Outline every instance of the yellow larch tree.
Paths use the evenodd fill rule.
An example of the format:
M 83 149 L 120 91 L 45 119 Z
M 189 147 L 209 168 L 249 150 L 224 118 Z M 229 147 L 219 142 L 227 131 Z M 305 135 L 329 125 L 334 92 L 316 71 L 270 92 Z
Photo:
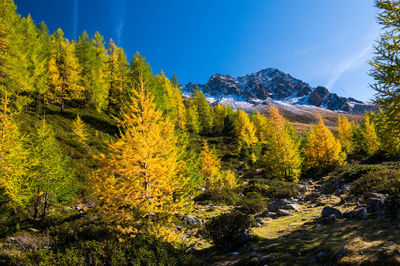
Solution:
M 325 169 L 333 167 L 340 165 L 344 163 L 344 156 L 341 150 L 341 145 L 339 141 L 335 139 L 334 135 L 332 133 L 325 125 L 321 116 L 319 123 L 312 128 L 308 136 L 307 143 L 305 147 L 304 154 L 304 165 L 306 169 L 311 169 L 318 168 Z
M 220 134 L 223 132 L 224 126 L 224 121 L 227 114 L 226 108 L 219 103 L 218 103 L 214 108 L 215 117 L 214 126 L 216 133 Z
M 212 187 L 219 182 L 218 177 L 219 177 L 220 165 L 220 160 L 209 147 L 207 142 L 204 142 L 202 150 L 200 154 L 201 164 L 201 168 L 200 172 L 204 177 L 205 182 L 206 180 L 206 186 L 208 187 Z
M 51 58 L 50 58 L 48 67 L 49 73 L 49 82 L 50 90 L 48 98 L 52 102 L 60 104 L 62 112 L 64 110 L 66 101 L 74 99 L 80 99 L 83 95 L 84 87 L 80 86 L 79 63 L 77 58 L 75 55 L 75 43 L 64 39 L 63 36 L 63 32 L 59 29 L 53 37 L 52 40 L 53 50 Z
M 29 195 L 26 194 L 27 190 L 26 185 L 25 175 L 27 171 L 27 158 L 28 152 L 24 149 L 22 137 L 10 111 L 8 107 L 8 101 L 7 94 L 5 94 L 5 98 L 2 102 L 0 116 L 0 187 L 4 189 L 11 201 L 11 205 L 18 214 L 29 199 Z
M 256 131 L 254 126 L 249 117 L 243 110 L 238 110 L 237 117 L 235 124 L 235 129 L 236 135 L 239 139 L 239 140 L 247 145 L 247 147 L 250 147 L 256 143 L 257 143 Z
M 375 153 L 379 150 L 380 145 L 380 141 L 379 140 L 376 132 L 374 123 L 370 120 L 370 118 L 368 114 L 366 114 L 365 117 L 364 122 L 363 143 L 363 149 L 366 153 L 367 155 L 371 155 Z
M 338 120 L 338 139 L 341 144 L 343 151 L 347 153 L 351 152 L 353 149 L 353 145 L 352 141 L 353 135 L 352 125 L 351 124 L 346 117 L 346 116 L 339 115 Z
M 225 187 L 229 188 L 233 188 L 237 183 L 236 177 L 234 173 L 230 171 L 223 170 L 221 169 L 220 160 L 213 150 L 210 149 L 207 142 L 204 142 L 202 150 L 200 154 L 200 159 L 201 167 L 200 172 L 204 177 L 206 184 L 207 188 L 212 189 L 220 189 Z
M 77 116 L 73 123 L 73 132 L 78 139 L 81 143 L 85 143 L 87 141 L 88 137 L 88 135 L 86 131 L 85 125 L 80 116 L 78 114 Z
M 173 233 L 171 222 L 172 215 L 182 213 L 186 200 L 183 196 L 182 190 L 188 180 L 182 174 L 182 163 L 179 159 L 179 151 L 176 145 L 177 139 L 174 133 L 174 127 L 168 118 L 163 118 L 161 111 L 156 109 L 153 96 L 145 88 L 141 81 L 137 90 L 133 90 L 131 102 L 124 110 L 123 117 L 119 122 L 121 130 L 121 138 L 113 144 L 109 144 L 108 149 L 110 153 L 109 157 L 100 156 L 103 166 L 94 177 L 96 191 L 103 204 L 105 210 L 110 216 L 111 220 L 117 223 L 120 230 L 124 233 L 132 234 L 143 231 L 148 231 L 166 240 L 171 240 Z
M 253 122 L 256 129 L 256 136 L 261 143 L 266 143 L 267 139 L 267 135 L 269 130 L 269 126 L 268 121 L 265 116 L 257 112 L 253 119 Z
M 267 141 L 266 150 L 263 156 L 264 165 L 272 177 L 283 179 L 287 181 L 293 181 L 297 182 L 300 174 L 301 163 L 300 154 L 297 143 L 290 137 L 289 133 L 286 129 L 287 122 L 285 118 L 279 114 L 278 109 L 271 104 L 269 108 L 268 123 L 269 126 L 266 131 L 265 137 Z

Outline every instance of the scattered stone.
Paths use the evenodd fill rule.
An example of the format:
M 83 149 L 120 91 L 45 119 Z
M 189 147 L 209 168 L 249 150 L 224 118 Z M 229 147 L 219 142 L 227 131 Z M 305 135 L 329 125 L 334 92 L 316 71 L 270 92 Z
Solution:
M 282 205 L 284 206 L 280 207 L 287 210 L 297 210 L 301 207 L 299 205 L 293 203 L 293 204 Z
M 343 247 L 339 250 L 339 251 L 337 255 L 337 260 L 339 260 L 350 252 L 350 250 L 345 246 Z
M 200 219 L 192 215 L 186 215 L 183 217 L 183 221 L 188 224 L 191 225 L 202 225 L 202 223 Z
M 378 212 L 376 213 L 381 213 L 385 212 L 384 204 L 384 200 L 381 198 L 374 198 L 370 197 L 372 198 L 367 198 L 367 210 L 369 213 L 373 213 Z
M 230 256 L 238 256 L 239 254 L 239 252 L 232 252 L 231 251 Z
M 269 203 L 268 206 L 268 210 L 272 212 L 276 212 L 277 210 L 282 208 L 282 206 L 285 206 L 289 204 L 293 204 L 293 202 L 286 199 L 282 199 L 280 200 L 274 201 Z
M 284 209 L 278 209 L 278 212 L 277 212 L 279 216 L 289 216 L 293 215 L 291 211 Z
M 359 219 L 363 220 L 367 219 L 368 215 L 367 209 L 364 207 L 359 207 L 355 209 L 344 213 L 343 216 L 346 218 L 355 219 Z
M 276 212 L 271 212 L 267 210 L 257 215 L 256 217 L 263 218 L 271 217 L 272 218 L 277 216 Z
M 330 217 L 332 214 L 336 216 L 334 217 L 341 219 L 339 218 L 343 218 L 343 215 L 341 211 L 337 209 L 332 207 L 327 206 L 322 209 L 322 214 L 321 212 L 322 217 Z
M 364 196 L 365 199 L 367 200 L 371 198 L 379 199 L 383 201 L 385 201 L 386 197 L 384 194 L 378 193 L 365 193 Z
M 317 200 L 318 198 L 319 200 L 320 195 L 319 193 L 313 192 L 312 193 L 305 195 L 304 198 L 305 201 L 309 201 L 313 202 Z
M 323 223 L 329 224 L 335 222 L 337 218 L 335 214 L 331 214 L 330 216 L 324 217 L 321 219 L 322 224 Z

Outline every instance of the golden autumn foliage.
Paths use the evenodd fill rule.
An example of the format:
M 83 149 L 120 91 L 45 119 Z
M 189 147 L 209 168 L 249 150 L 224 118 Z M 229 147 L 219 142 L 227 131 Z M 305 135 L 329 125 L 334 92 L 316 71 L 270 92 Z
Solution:
M 370 118 L 368 114 L 366 114 L 364 121 L 364 126 L 363 139 L 364 137 L 363 146 L 363 150 L 367 153 L 365 154 L 371 155 L 375 153 L 379 150 L 380 145 L 380 141 L 379 140 L 376 132 L 374 123 L 370 120 Z
M 224 121 L 227 114 L 226 108 L 219 103 L 214 107 L 215 118 L 214 119 L 214 127 L 216 132 L 220 134 L 223 132 L 224 126 Z
M 164 119 L 161 112 L 156 109 L 153 98 L 141 82 L 138 91 L 133 90 L 132 103 L 126 107 L 123 117 L 119 122 L 121 130 L 121 138 L 108 146 L 110 154 L 109 159 L 102 156 L 103 166 L 94 177 L 94 184 L 97 194 L 103 203 L 104 209 L 110 216 L 111 220 L 117 222 L 120 230 L 125 233 L 133 233 L 145 230 L 169 240 L 172 233 L 170 226 L 171 215 L 181 213 L 185 205 L 185 199 L 181 197 L 181 191 L 187 181 L 181 173 L 182 164 L 179 160 L 179 152 L 176 146 L 177 139 L 174 133 L 174 126 L 168 119 Z
M 269 126 L 266 117 L 258 112 L 257 112 L 253 119 L 253 122 L 256 129 L 256 136 L 261 143 L 266 143 L 267 141 L 267 137 L 269 129 L 268 126 Z
M 210 149 L 206 141 L 203 146 L 203 148 L 200 154 L 201 164 L 201 169 L 200 171 L 202 175 L 203 175 L 206 182 L 207 187 L 212 187 L 219 182 L 218 177 L 220 169 L 220 160 Z
M 263 156 L 264 165 L 270 174 L 274 177 L 281 178 L 287 181 L 297 181 L 300 174 L 301 161 L 298 147 L 296 142 L 290 137 L 289 133 L 286 129 L 286 124 L 287 122 L 285 118 L 279 114 L 278 109 L 271 104 L 269 108 L 268 122 L 269 126 L 264 134 L 267 141 L 267 149 Z
M 79 141 L 83 143 L 87 141 L 88 137 L 88 135 L 86 131 L 84 122 L 82 120 L 78 114 L 77 116 L 73 123 L 73 132 L 78 139 Z
M 27 170 L 26 165 L 26 161 L 28 153 L 23 147 L 22 138 L 18 128 L 8 107 L 8 99 L 6 95 L 1 105 L 0 120 L 0 187 L 4 188 L 6 193 L 11 200 L 13 207 L 16 211 L 22 207 L 28 199 L 26 195 L 24 195 L 26 183 L 25 176 Z
M 248 115 L 242 110 L 238 110 L 237 117 L 235 124 L 235 129 L 236 135 L 239 139 L 241 141 L 247 145 L 248 148 L 256 143 L 257 143 L 256 130 Z
M 62 34 L 64 33 L 57 31 L 58 35 L 53 40 L 53 54 L 50 58 L 48 67 L 49 75 L 49 82 L 50 90 L 48 94 L 48 99 L 52 102 L 60 104 L 62 110 L 64 109 L 65 101 L 82 98 L 84 87 L 80 86 L 79 63 L 75 55 L 75 43 L 63 39 Z
M 344 162 L 344 156 L 341 150 L 341 145 L 338 140 L 336 140 L 332 133 L 325 125 L 321 117 L 319 123 L 312 128 L 308 136 L 307 143 L 304 152 L 304 165 L 306 169 L 319 168 L 325 169 L 328 168 L 343 164 Z
M 201 151 L 200 156 L 201 169 L 200 171 L 204 178 L 207 187 L 213 189 L 219 189 L 224 187 L 233 188 L 237 183 L 234 172 L 221 170 L 220 160 L 215 154 L 208 146 L 207 142 L 205 142 Z
M 353 145 L 352 141 L 353 135 L 352 125 L 351 124 L 345 116 L 339 115 L 338 120 L 338 139 L 341 144 L 343 151 L 347 153 L 351 152 L 353 149 Z

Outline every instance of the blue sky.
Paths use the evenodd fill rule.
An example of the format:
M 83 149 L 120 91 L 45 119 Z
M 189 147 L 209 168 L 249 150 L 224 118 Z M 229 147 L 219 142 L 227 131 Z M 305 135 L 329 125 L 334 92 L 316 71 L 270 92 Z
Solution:
M 98 30 L 106 39 L 112 38 L 126 50 L 129 59 L 137 50 L 146 57 L 156 73 L 162 70 L 170 77 L 175 72 L 182 83 L 192 82 L 204 84 L 213 73 L 225 73 L 234 76 L 242 75 L 270 67 L 277 68 L 314 86 L 322 85 L 343 96 L 367 100 L 373 98 L 374 92 L 368 85 L 374 82 L 368 75 L 369 68 L 368 61 L 373 55 L 372 47 L 379 34 L 380 27 L 376 22 L 376 9 L 373 4 L 374 0 L 332 0 L 328 1 L 316 0 L 186 0 L 145 0 L 15 0 L 19 13 L 25 16 L 30 13 L 36 22 L 45 21 L 51 33 L 61 26 L 68 38 L 74 39 L 85 29 L 91 34 Z

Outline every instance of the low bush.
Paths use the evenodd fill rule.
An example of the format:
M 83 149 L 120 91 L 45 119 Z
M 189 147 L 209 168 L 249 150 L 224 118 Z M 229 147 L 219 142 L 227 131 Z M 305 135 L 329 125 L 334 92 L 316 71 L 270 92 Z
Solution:
M 369 172 L 372 171 L 380 170 L 385 168 L 385 166 L 381 165 L 366 165 L 354 164 L 351 164 L 344 166 L 339 170 L 336 172 L 335 176 L 340 179 L 346 182 L 350 182 L 354 181 L 358 179 Z
M 248 192 L 245 197 L 242 198 L 238 204 L 239 206 L 239 210 L 247 214 L 254 214 L 261 211 L 266 208 L 266 203 L 264 199 L 259 193 L 255 192 Z
M 388 204 L 396 208 L 400 207 L 400 170 L 392 169 L 383 169 L 379 170 L 371 171 L 365 174 L 353 183 L 353 186 L 351 190 L 351 193 L 358 195 L 369 192 L 374 192 L 381 193 L 389 195 L 388 200 Z
M 254 180 L 249 183 L 245 190 L 246 193 L 251 192 L 255 192 L 259 193 L 265 197 L 277 199 L 294 197 L 299 194 L 299 188 L 297 184 L 290 182 L 275 179 L 271 180 L 259 179 L 258 180 Z
M 82 241 L 62 250 L 49 250 L 47 249 L 33 250 L 14 255 L 12 263 L 15 265 L 188 265 L 190 260 L 190 256 L 186 255 L 182 249 L 177 249 L 168 243 L 162 242 L 150 237 L 139 236 L 137 237 L 123 240 L 87 241 Z
M 211 240 L 217 247 L 222 249 L 229 250 L 235 247 L 240 244 L 237 240 L 238 240 L 240 236 L 246 233 L 250 227 L 254 222 L 252 218 L 248 215 L 240 212 L 234 211 L 235 212 L 227 213 L 223 214 L 212 219 L 207 223 L 206 223 L 202 232 L 203 236 L 207 239 Z
M 240 192 L 240 188 L 236 188 L 232 189 L 228 188 L 224 188 L 222 189 L 215 189 L 207 190 L 196 197 L 194 200 L 198 202 L 211 203 L 219 204 L 236 205 L 241 199 L 241 197 L 239 193 Z

